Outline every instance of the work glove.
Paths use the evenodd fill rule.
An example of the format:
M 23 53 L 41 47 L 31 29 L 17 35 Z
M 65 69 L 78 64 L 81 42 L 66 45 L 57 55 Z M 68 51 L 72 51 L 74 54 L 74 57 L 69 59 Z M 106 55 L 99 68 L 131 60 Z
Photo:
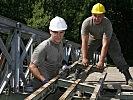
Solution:
M 62 66 L 62 70 L 69 70 L 70 72 L 71 66 L 65 65 L 64 65 Z
M 42 85 L 48 83 L 49 80 L 46 78 L 42 83 Z
M 63 65 L 59 72 L 60 78 L 64 78 L 63 79 L 67 77 L 69 75 L 71 68 L 71 66 Z

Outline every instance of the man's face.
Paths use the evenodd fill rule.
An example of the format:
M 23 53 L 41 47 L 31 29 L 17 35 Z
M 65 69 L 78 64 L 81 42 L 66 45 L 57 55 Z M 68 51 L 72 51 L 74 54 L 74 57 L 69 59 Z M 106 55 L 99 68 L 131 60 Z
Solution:
M 101 23 L 103 18 L 104 18 L 104 14 L 92 14 L 93 22 L 94 20 L 95 24 L 100 24 Z
M 64 30 L 58 31 L 54 31 L 50 30 L 51 37 L 53 42 L 57 44 L 59 44 L 62 40 L 65 33 L 65 31 Z

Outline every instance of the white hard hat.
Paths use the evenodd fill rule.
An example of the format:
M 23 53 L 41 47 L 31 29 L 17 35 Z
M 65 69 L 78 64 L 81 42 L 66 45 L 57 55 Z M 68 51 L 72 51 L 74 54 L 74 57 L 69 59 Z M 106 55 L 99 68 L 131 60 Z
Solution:
M 60 17 L 57 16 L 51 20 L 50 23 L 49 29 L 53 31 L 66 30 L 67 29 L 67 25 L 64 19 Z

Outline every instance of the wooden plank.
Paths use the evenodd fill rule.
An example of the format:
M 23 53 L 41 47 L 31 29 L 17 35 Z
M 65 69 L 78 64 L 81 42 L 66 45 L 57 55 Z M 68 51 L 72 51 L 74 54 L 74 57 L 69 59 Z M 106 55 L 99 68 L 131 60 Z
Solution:
M 51 90 L 50 89 L 55 83 L 58 79 L 59 77 L 60 76 L 56 76 L 56 77 L 52 79 L 47 83 L 45 84 L 33 93 L 31 95 L 24 99 L 25 100 L 39 100 L 40 98 L 44 98 L 49 94 Z
M 100 79 L 99 80 L 99 81 L 96 86 L 93 93 L 92 94 L 90 98 L 90 100 L 97 100 L 101 89 L 103 83 L 106 77 L 107 73 L 107 68 L 105 68 L 102 74 Z
M 76 88 L 78 84 L 80 81 L 80 79 L 76 80 L 68 89 L 67 87 L 67 91 L 58 99 L 61 100 L 70 100 L 74 94 L 74 91 L 76 91 Z
M 91 93 L 94 91 L 94 86 L 92 85 L 87 84 L 83 83 L 80 83 L 76 86 L 78 87 L 77 90 L 80 91 L 84 92 Z M 68 81 L 70 80 L 65 80 L 59 79 L 57 83 L 58 85 L 59 86 L 66 87 L 66 88 L 72 84 L 73 82 L 74 81 L 70 82 Z M 89 71 L 90 71 L 93 66 L 91 65 L 85 69 L 84 70 L 80 75 L 80 79 L 83 81 L 82 79 L 88 77 L 87 76 Z M 72 67 L 70 68 L 74 69 L 75 68 L 75 65 L 79 64 L 79 66 L 76 66 L 77 67 L 79 67 L 84 68 L 82 67 L 86 68 L 78 63 L 80 62 L 77 61 L 75 62 L 71 65 Z M 86 76 L 86 77 L 85 77 L 85 76 Z
M 100 91 L 101 85 L 102 84 L 97 84 L 95 88 L 93 93 L 92 94 L 90 98 L 90 100 L 98 100 L 98 96 Z
M 80 73 L 79 77 L 83 83 L 85 80 L 88 76 L 89 71 L 91 71 L 91 69 L 93 66 L 94 65 L 90 65 L 87 67 L 86 68 L 83 72 Z
M 43 95 L 43 98 L 47 96 L 50 92 L 48 89 L 53 85 L 54 85 L 57 80 L 61 77 L 61 74 L 62 75 L 66 72 L 61 72 L 59 76 L 58 74 L 56 77 L 52 79 L 47 83 L 45 84 L 33 93 L 31 95 L 24 99 L 27 100 L 32 100 L 30 99 L 35 100 L 36 100 L 42 97 Z M 78 61 L 74 62 L 71 66 L 72 69 L 78 62 L 76 62 Z
M 84 83 L 79 83 L 77 86 L 77 90 L 83 92 L 89 93 L 93 93 L 93 92 L 95 88 L 95 86 L 93 85 L 88 84 Z M 62 87 L 67 88 L 71 85 L 74 84 L 74 81 L 62 79 L 58 79 L 57 84 L 58 87 Z
M 104 84 L 103 87 L 103 89 L 114 89 L 118 90 L 116 89 L 129 90 L 133 90 L 133 87 L 132 86 L 121 84 L 123 85 L 119 84 Z
M 107 73 L 108 72 L 107 78 L 106 76 L 105 82 L 111 82 L 111 81 L 115 83 L 116 82 L 122 82 L 123 81 L 124 82 L 125 81 L 125 77 L 124 74 L 121 73 L 117 68 L 118 67 L 110 67 L 109 65 L 108 69 Z
M 120 92 L 122 93 L 118 94 L 119 99 L 122 100 L 132 100 L 133 98 L 133 92 Z
M 76 61 L 71 65 L 71 69 L 73 69 L 78 63 L 78 61 Z
M 74 96 L 73 95 L 73 100 L 90 100 L 90 97 L 82 96 L 84 97 Z

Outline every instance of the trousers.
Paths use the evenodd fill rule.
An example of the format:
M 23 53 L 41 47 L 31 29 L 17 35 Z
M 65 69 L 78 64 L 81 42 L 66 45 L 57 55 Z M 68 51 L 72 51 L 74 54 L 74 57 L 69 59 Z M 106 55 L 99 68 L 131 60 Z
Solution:
M 129 69 L 129 66 L 125 60 L 125 58 L 123 56 L 121 49 L 120 44 L 115 34 L 116 33 L 113 33 L 111 38 L 108 50 L 108 53 L 110 57 L 113 61 L 113 62 L 119 70 L 120 72 L 124 72 L 124 71 Z M 102 43 L 102 39 L 96 39 L 92 37 L 89 37 L 88 46 L 88 59 L 91 60 L 92 60 L 94 52 L 96 51 L 101 47 Z M 79 60 L 82 61 L 81 58 L 82 60 L 82 54 L 81 52 Z

